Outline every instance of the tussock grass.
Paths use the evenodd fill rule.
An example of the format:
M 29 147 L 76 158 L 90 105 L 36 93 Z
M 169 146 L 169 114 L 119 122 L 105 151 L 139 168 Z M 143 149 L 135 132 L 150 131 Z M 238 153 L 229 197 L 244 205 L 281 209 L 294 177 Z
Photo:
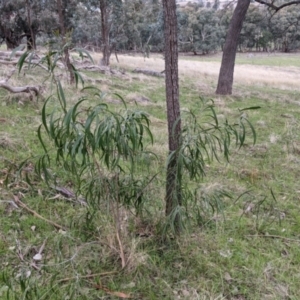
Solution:
M 187 230 L 177 239 L 170 237 L 165 242 L 161 240 L 162 225 L 164 221 L 165 167 L 167 152 L 167 132 L 164 79 L 133 73 L 134 68 L 146 68 L 162 71 L 164 67 L 162 56 L 158 55 L 145 59 L 140 56 L 119 55 L 119 65 L 112 56 L 112 67 L 126 69 L 125 77 L 109 76 L 92 72 L 84 72 L 100 90 L 109 94 L 102 101 L 107 102 L 112 110 L 120 111 L 120 102 L 114 102 L 116 92 L 123 96 L 131 109 L 140 108 L 149 114 L 155 143 L 146 147 L 158 157 L 149 156 L 140 158 L 140 169 L 148 175 L 152 172 L 159 173 L 145 190 L 145 210 L 142 216 L 135 216 L 135 211 L 119 207 L 110 202 L 102 204 L 99 210 L 88 209 L 75 199 L 69 199 L 44 183 L 33 171 L 34 161 L 43 151 L 38 141 L 36 131 L 41 121 L 42 100 L 37 103 L 26 102 L 23 106 L 15 102 L 4 102 L 7 92 L 0 90 L 0 257 L 0 299 L 37 299 L 115 299 L 122 293 L 135 299 L 297 299 L 299 292 L 300 240 L 299 236 L 300 224 L 299 209 L 300 185 L 299 181 L 300 159 L 298 64 L 294 64 L 295 57 L 276 54 L 276 58 L 263 56 L 250 58 L 239 56 L 235 76 L 235 95 L 228 97 L 220 97 L 213 94 L 219 67 L 220 56 L 208 57 L 180 57 L 181 106 L 183 110 L 191 109 L 199 115 L 200 96 L 213 98 L 220 121 L 237 119 L 240 114 L 239 109 L 252 106 L 261 106 L 260 110 L 248 111 L 248 117 L 257 130 L 257 141 L 254 146 L 249 141 L 240 149 L 233 148 L 229 163 L 213 163 L 206 166 L 206 177 L 199 181 L 191 183 L 206 195 L 220 189 L 226 189 L 233 198 L 225 198 L 222 203 L 223 212 L 211 211 L 208 207 L 198 224 L 188 223 Z M 71 190 L 75 189 L 75 180 L 59 166 L 52 165 L 51 171 L 57 175 L 58 184 Z M 44 71 L 30 70 L 28 76 L 16 75 L 11 79 L 13 84 L 27 84 L 45 79 Z M 15 206 L 15 196 L 41 216 L 63 226 L 65 230 L 57 230 L 48 222 L 34 215 L 24 208 Z M 63 82 L 68 105 L 74 104 L 84 94 Z M 45 84 L 45 97 L 56 93 L 52 86 Z M 41 262 L 32 260 L 44 243 Z M 86 109 L 101 100 L 92 97 L 86 104 Z M 189 216 L 194 220 L 198 217 L 195 205 Z M 58 106 L 54 97 L 49 103 L 49 109 Z M 29 158 L 21 171 L 18 167 L 22 161 Z

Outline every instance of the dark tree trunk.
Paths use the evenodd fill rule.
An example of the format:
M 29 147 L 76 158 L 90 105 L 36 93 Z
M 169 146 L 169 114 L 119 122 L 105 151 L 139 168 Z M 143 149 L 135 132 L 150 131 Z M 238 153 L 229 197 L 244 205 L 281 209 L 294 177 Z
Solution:
M 100 65 L 105 66 L 109 66 L 111 53 L 109 35 L 109 17 L 108 4 L 107 0 L 100 0 L 101 21 L 101 28 L 102 42 L 102 46 L 103 56 L 100 62 Z
M 168 130 L 169 153 L 176 151 L 180 145 L 181 124 L 180 117 L 179 89 L 178 78 L 178 55 L 177 32 L 176 0 L 163 0 L 164 22 L 165 48 L 165 69 L 166 95 Z M 169 161 L 167 167 L 166 190 L 166 216 L 170 216 L 176 207 L 181 205 L 181 187 L 177 175 L 177 169 L 178 159 L 176 154 L 173 159 Z M 179 230 L 179 216 L 177 213 L 175 220 L 175 226 L 176 230 Z
M 20 38 L 13 33 L 10 29 L 2 28 L 2 29 L 4 33 L 4 38 L 7 48 L 7 50 L 11 50 L 19 46 L 20 44 Z
M 19 47 L 19 43 L 15 43 L 17 42 L 11 40 L 11 39 L 7 37 L 6 36 L 5 41 L 7 48 L 7 50 L 11 50 L 17 47 L 18 45 Z
M 62 0 L 57 0 L 57 4 L 59 19 L 60 32 L 62 39 L 64 50 L 64 61 L 69 73 L 69 78 L 70 84 L 74 84 L 75 80 L 75 77 L 73 68 L 71 62 L 70 63 L 69 47 L 66 46 L 66 33 L 64 21 L 64 15 L 62 3 Z
M 250 0 L 239 0 L 233 14 L 229 27 L 224 45 L 221 65 L 218 82 L 216 93 L 222 95 L 227 95 L 232 94 L 233 78 L 235 61 L 238 41 L 242 27 L 248 8 L 250 4 Z
M 29 51 L 33 49 L 35 49 L 35 44 L 33 39 L 32 38 L 31 34 L 27 35 L 26 34 L 27 46 L 27 50 Z

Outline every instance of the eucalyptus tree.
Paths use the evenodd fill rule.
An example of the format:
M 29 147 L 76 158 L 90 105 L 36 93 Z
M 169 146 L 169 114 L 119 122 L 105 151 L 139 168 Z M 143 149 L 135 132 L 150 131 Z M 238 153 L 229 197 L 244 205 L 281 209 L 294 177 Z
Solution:
M 247 49 L 251 50 L 254 49 L 259 51 L 261 47 L 265 52 L 270 41 L 270 36 L 265 32 L 269 31 L 268 15 L 268 11 L 260 8 L 256 6 L 250 6 L 243 24 L 239 39 L 239 46 L 240 50 Z
M 123 35 L 119 38 L 118 38 L 120 46 L 127 50 L 141 51 L 147 56 L 154 46 L 156 51 L 163 49 L 163 20 L 161 2 L 154 0 L 148 0 L 144 1 L 138 0 L 133 0 L 129 1 L 125 1 L 123 10 L 124 18 Z
M 274 46 L 277 50 L 280 50 L 284 52 L 289 52 L 296 49 L 299 49 L 300 43 L 300 14 L 299 10 L 292 9 L 292 7 L 281 11 L 271 18 L 269 28 L 270 34 L 273 38 Z
M 56 4 L 56 2 L 54 7 L 53 1 L 47 0 L 39 1 L 41 0 L 0 0 L 0 36 L 6 44 L 8 49 L 16 48 L 21 42 L 23 38 L 26 38 L 27 48 L 29 50 L 36 47 L 36 38 L 38 34 L 42 35 L 51 33 L 58 28 L 58 22 Z
M 229 27 L 226 37 L 223 53 L 221 65 L 216 92 L 218 94 L 225 95 L 232 94 L 233 79 L 236 54 L 239 39 L 242 28 L 251 0 L 238 0 Z M 269 8 L 273 10 L 275 13 L 288 6 L 300 4 L 300 0 L 291 1 L 269 0 L 255 0 L 255 2 L 265 5 Z
M 112 51 L 116 48 L 117 38 L 118 34 L 119 35 L 123 28 L 123 24 L 122 22 L 123 18 L 122 9 L 124 4 L 122 0 L 99 0 L 99 6 L 101 13 L 101 36 L 103 56 L 100 62 L 101 65 L 105 66 L 109 66 L 110 62 L 110 58 Z
M 110 26 L 109 17 L 109 2 L 106 0 L 99 0 L 100 9 L 101 13 L 101 28 L 102 46 L 103 56 L 100 63 L 101 65 L 108 66 L 111 53 L 109 37 Z
M 75 76 L 73 67 L 70 60 L 70 56 L 69 51 L 71 44 L 71 32 L 73 29 L 72 18 L 74 10 L 77 4 L 77 0 L 57 0 L 56 4 L 56 8 L 58 13 L 59 27 L 59 32 L 62 45 L 60 46 L 63 50 L 64 56 L 64 62 L 69 73 L 69 80 L 70 84 L 74 84 L 75 80 Z
M 34 43 L 33 37 L 38 27 L 38 23 L 36 19 L 31 19 L 31 9 L 30 5 L 29 0 L 24 1 L 20 0 L 0 0 L 0 35 L 3 41 L 5 41 L 6 45 L 8 49 L 12 49 L 20 45 L 22 38 L 26 36 L 27 38 L 27 43 L 31 48 Z
M 253 0 L 256 2 L 265 5 L 269 8 L 270 8 L 275 12 L 277 12 L 282 9 L 289 6 L 294 5 L 300 4 L 300 0 L 289 1 L 283 0 Z
M 232 93 L 232 89 L 234 68 L 235 61 L 239 37 L 242 27 L 248 8 L 250 4 L 250 0 L 239 0 L 233 14 L 228 30 L 223 51 L 222 61 L 219 76 L 218 84 L 216 92 L 218 94 L 222 94 L 224 95 Z
M 175 210 L 182 205 L 181 190 L 181 186 L 178 180 L 177 175 L 178 157 L 177 152 L 180 146 L 181 124 L 180 106 L 179 97 L 178 66 L 178 42 L 176 4 L 176 0 L 163 0 L 164 24 L 165 52 L 165 71 L 166 75 L 165 79 L 166 89 L 167 118 L 168 122 L 168 145 L 169 153 L 175 153 L 175 155 L 171 156 L 167 163 L 166 188 L 166 217 L 174 216 L 176 232 L 180 230 L 180 222 L 179 218 L 180 216 Z
M 218 15 L 216 10 L 203 8 L 197 4 L 191 4 L 179 9 L 179 32 L 180 50 L 187 51 L 193 51 L 196 55 L 199 51 L 203 54 L 207 54 L 220 48 L 220 41 L 222 37 L 222 29 Z
M 12 49 L 20 44 L 20 35 L 22 32 L 22 27 L 18 26 L 16 13 L 18 9 L 16 8 L 21 4 L 17 1 L 11 1 L 1 0 L 0 3 L 0 35 L 3 42 L 4 40 L 8 49 Z
M 145 16 L 144 21 L 141 25 L 140 29 L 143 49 L 144 53 L 151 50 L 159 52 L 163 51 L 164 47 L 164 23 L 163 10 L 161 1 L 157 0 L 143 0 L 144 5 L 142 14 Z
M 72 39 L 75 44 L 79 44 L 83 47 L 89 46 L 90 47 L 94 46 L 100 48 L 101 33 L 100 14 L 99 10 L 95 9 L 95 8 L 80 2 L 77 6 L 72 19 L 73 26 Z
M 20 16 L 19 22 L 23 29 L 23 36 L 25 36 L 27 41 L 27 50 L 36 49 L 36 39 L 38 34 L 42 35 L 50 32 L 57 28 L 58 22 L 57 23 L 58 18 L 56 17 L 57 13 L 50 4 L 51 2 L 48 0 L 41 1 L 39 0 L 22 0 L 22 8 Z
M 246 135 L 246 127 L 249 126 L 252 131 L 255 140 L 255 131 L 251 123 L 242 116 L 239 118 L 239 126 L 229 124 L 227 120 L 222 124 L 219 123 L 213 104 L 203 100 L 200 107 L 200 119 L 193 112 L 181 113 L 180 108 L 178 74 L 178 41 L 176 4 L 176 0 L 163 0 L 164 24 L 165 48 L 165 71 L 166 75 L 165 79 L 168 133 L 168 148 L 169 152 L 166 169 L 166 207 L 165 211 L 169 226 L 178 234 L 181 230 L 183 224 L 182 219 L 184 215 L 189 218 L 188 212 L 194 203 L 195 210 L 199 212 L 199 208 L 203 203 L 203 197 L 198 194 L 198 189 L 191 189 L 187 181 L 194 181 L 196 185 L 205 175 L 205 165 L 214 159 L 219 160 L 219 156 L 222 155 L 228 160 L 231 139 L 235 139 L 236 145 L 243 145 Z M 216 200 L 218 203 L 225 194 L 221 192 L 206 201 L 214 207 L 216 206 L 212 202 Z
M 56 151 L 56 163 L 67 171 L 73 173 L 78 189 L 87 199 L 92 209 L 100 209 L 102 200 L 107 201 L 114 200 L 117 206 L 122 205 L 128 207 L 133 206 L 137 211 L 141 209 L 144 191 L 157 174 L 150 178 L 146 174 L 146 179 L 141 180 L 134 175 L 136 164 L 141 162 L 140 158 L 144 153 L 144 137 L 153 142 L 153 137 L 150 130 L 150 121 L 146 113 L 128 110 L 124 101 L 125 111 L 113 112 L 102 100 L 102 96 L 99 90 L 95 87 L 96 106 L 85 109 L 84 101 L 90 99 L 84 97 L 78 100 L 74 105 L 67 103 L 63 88 L 59 80 L 53 82 L 57 87 L 57 99 L 61 107 L 61 111 L 56 107 L 49 115 L 47 111 L 50 98 L 46 101 L 42 110 L 42 124 L 38 130 L 38 137 L 45 152 L 38 162 L 37 170 L 49 184 L 52 176 L 49 166 L 51 162 L 50 153 L 46 148 L 48 144 L 43 142 L 42 130 L 52 141 Z M 178 44 L 176 4 L 176 0 L 163 0 L 164 30 L 165 43 L 166 98 L 168 130 L 168 146 L 169 154 L 167 159 L 166 174 L 165 214 L 177 233 L 181 230 L 181 212 L 189 213 L 187 200 L 194 200 L 195 209 L 203 197 L 196 191 L 191 191 L 184 183 L 191 179 L 197 181 L 205 175 L 204 170 L 206 164 L 221 154 L 228 158 L 230 139 L 231 135 L 238 145 L 242 145 L 245 140 L 247 124 L 243 124 L 243 116 L 239 121 L 240 126 L 230 126 L 227 121 L 223 125 L 219 123 L 212 104 L 201 106 L 202 119 L 190 112 L 186 121 L 181 119 L 179 96 L 178 69 Z M 59 16 L 60 34 L 66 34 L 68 25 L 64 7 L 65 3 L 61 0 L 56 1 Z M 57 59 L 43 59 L 42 62 L 47 64 L 48 70 L 52 75 L 57 65 Z M 46 57 L 56 57 L 55 51 L 49 50 Z M 20 59 L 19 64 L 21 69 L 25 59 Z M 218 200 L 222 194 L 217 194 Z M 214 203 L 209 204 L 214 207 Z
M 142 49 L 142 43 L 143 45 L 142 38 L 141 29 L 145 21 L 143 13 L 145 4 L 139 0 L 133 0 L 129 1 L 126 1 L 124 7 L 124 16 L 125 14 L 124 23 L 124 32 L 127 40 L 124 40 L 126 49 L 135 50 Z

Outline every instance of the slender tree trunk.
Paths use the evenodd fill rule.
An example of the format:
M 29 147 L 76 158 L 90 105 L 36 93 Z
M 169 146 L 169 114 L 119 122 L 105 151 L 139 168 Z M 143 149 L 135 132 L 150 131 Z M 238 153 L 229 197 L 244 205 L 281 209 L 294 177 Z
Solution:
M 165 71 L 166 75 L 165 79 L 166 85 L 166 100 L 167 108 L 168 130 L 169 153 L 176 151 L 180 145 L 181 124 L 180 115 L 179 91 L 178 76 L 178 54 L 177 31 L 176 0 L 163 0 L 165 47 Z M 166 192 L 166 216 L 170 216 L 176 207 L 181 205 L 181 187 L 178 181 L 177 173 L 178 157 L 174 155 L 174 159 L 170 160 L 167 165 Z M 177 213 L 175 220 L 175 226 L 176 230 L 179 230 L 179 216 Z
M 244 20 L 246 16 L 247 11 L 250 4 L 250 0 L 239 0 L 233 14 L 229 27 L 226 38 L 225 43 L 223 50 L 223 54 L 219 76 L 217 88 L 216 93 L 222 95 L 227 95 L 232 94 L 233 79 L 235 62 L 238 41 Z
M 64 55 L 65 63 L 67 67 L 69 74 L 69 80 L 71 85 L 74 84 L 75 80 L 74 70 L 70 60 L 70 56 L 69 49 L 68 47 L 65 47 L 64 51 Z
M 64 15 L 62 3 L 62 0 L 57 0 L 57 5 L 59 18 L 60 32 L 61 35 L 64 48 L 64 56 L 65 64 L 68 70 L 69 74 L 69 76 L 70 84 L 74 84 L 75 80 L 75 77 L 73 68 L 71 62 L 70 63 L 69 47 L 66 46 L 66 32 L 64 22 Z
M 36 49 L 35 36 L 33 32 L 31 18 L 30 5 L 29 0 L 26 0 L 27 13 L 28 25 L 30 33 L 30 34 L 26 36 L 27 40 L 27 50 Z
M 100 62 L 100 65 L 105 66 L 109 66 L 111 53 L 109 35 L 109 17 L 108 4 L 107 0 L 100 0 L 101 21 L 101 28 L 102 46 L 103 56 Z

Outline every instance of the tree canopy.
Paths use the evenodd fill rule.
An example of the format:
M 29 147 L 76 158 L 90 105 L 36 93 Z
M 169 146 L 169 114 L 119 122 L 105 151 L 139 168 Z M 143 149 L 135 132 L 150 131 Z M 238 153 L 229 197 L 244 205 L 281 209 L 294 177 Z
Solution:
M 152 51 L 161 52 L 164 48 L 163 25 L 163 13 L 161 1 L 155 0 L 107 1 L 101 0 L 74 0 L 68 1 L 62 0 L 65 30 L 70 34 L 74 44 L 102 49 L 107 39 L 109 46 L 109 51 L 139 51 L 147 54 Z M 280 51 L 289 52 L 299 48 L 299 37 L 298 30 L 300 19 L 300 14 L 290 5 L 299 3 L 299 1 L 284 1 L 274 0 L 270 1 L 256 0 L 260 5 L 254 5 L 252 0 L 246 16 L 238 43 L 238 51 Z M 10 49 L 16 47 L 22 43 L 26 43 L 28 47 L 35 47 L 35 43 L 42 44 L 50 38 L 54 38 L 59 30 L 59 16 L 56 1 L 24 0 L 0 0 L 0 38 Z M 210 8 L 205 7 L 200 3 L 189 3 L 184 6 L 177 6 L 179 51 L 197 54 L 209 54 L 223 49 L 228 28 L 234 8 L 231 4 L 221 8 L 217 0 Z M 106 31 L 103 31 L 104 24 L 101 20 L 101 3 L 107 5 Z

